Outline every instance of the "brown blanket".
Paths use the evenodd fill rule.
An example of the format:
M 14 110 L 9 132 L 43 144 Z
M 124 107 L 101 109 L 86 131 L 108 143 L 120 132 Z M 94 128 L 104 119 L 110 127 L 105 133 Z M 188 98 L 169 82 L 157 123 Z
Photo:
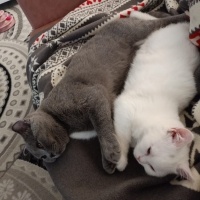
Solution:
M 179 180 L 174 176 L 169 176 L 162 178 L 157 178 L 146 175 L 143 168 L 136 161 L 130 151 L 128 168 L 123 172 L 116 172 L 112 175 L 106 174 L 102 168 L 99 144 L 97 139 L 86 141 L 71 140 L 66 150 L 60 158 L 54 163 L 50 164 L 45 164 L 53 180 L 63 196 L 65 200 L 130 200 L 134 199 L 143 200 L 149 199 L 154 200 L 174 200 L 195 200 L 200 199 L 200 128 L 192 114 L 193 104 L 199 100 L 198 95 L 191 104 L 185 111 L 182 116 L 182 120 L 185 122 L 186 126 L 195 132 L 195 139 L 191 146 L 190 154 L 188 158 L 190 162 L 195 179 L 192 183 L 185 180 Z M 27 67 L 28 79 L 33 91 L 33 103 L 36 109 L 42 100 L 47 96 L 49 92 L 60 80 L 71 58 L 94 33 L 106 23 L 116 18 L 129 16 L 131 10 L 141 10 L 147 12 L 160 7 L 165 2 L 162 0 L 145 0 L 139 4 L 135 1 L 127 0 L 88 0 L 78 8 L 70 13 L 60 22 L 51 29 L 38 37 L 32 44 L 29 51 L 29 58 Z M 169 5 L 172 0 L 166 0 L 167 11 L 174 11 L 174 7 Z

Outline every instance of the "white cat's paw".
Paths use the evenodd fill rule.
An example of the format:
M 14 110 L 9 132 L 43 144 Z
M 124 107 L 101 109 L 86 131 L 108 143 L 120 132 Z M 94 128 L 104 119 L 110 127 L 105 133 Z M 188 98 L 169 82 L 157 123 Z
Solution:
M 146 13 L 145 13 L 138 11 L 133 11 L 132 13 L 131 11 L 130 17 L 139 19 L 144 20 L 155 20 L 156 18 Z
M 123 156 L 121 156 L 119 161 L 118 162 L 116 167 L 119 171 L 123 171 L 126 167 L 128 163 L 127 157 Z

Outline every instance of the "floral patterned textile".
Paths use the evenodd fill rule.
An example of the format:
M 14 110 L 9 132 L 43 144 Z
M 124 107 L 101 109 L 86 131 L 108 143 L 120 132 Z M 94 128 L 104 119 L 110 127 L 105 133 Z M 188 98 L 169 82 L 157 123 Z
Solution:
M 48 173 L 48 172 L 41 168 L 32 164 L 22 160 L 17 160 L 13 165 L 1 179 L 0 184 L 0 200 L 55 200 L 62 200 L 62 197 L 58 191 L 55 187 Z

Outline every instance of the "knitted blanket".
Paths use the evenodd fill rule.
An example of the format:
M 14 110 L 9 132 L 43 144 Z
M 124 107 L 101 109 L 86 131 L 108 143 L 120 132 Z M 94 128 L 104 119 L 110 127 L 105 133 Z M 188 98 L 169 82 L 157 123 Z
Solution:
M 122 173 L 117 172 L 112 175 L 107 174 L 102 170 L 100 150 L 98 140 L 94 139 L 89 141 L 80 141 L 72 140 L 63 154 L 55 163 L 45 165 L 49 171 L 52 178 L 65 199 L 82 200 L 80 199 L 94 200 L 98 200 L 102 199 L 107 200 L 152 199 L 152 200 L 161 199 L 180 199 L 184 200 L 189 199 L 199 199 L 200 195 L 200 128 L 199 124 L 200 120 L 200 116 L 197 108 L 200 107 L 195 105 L 199 99 L 198 94 L 181 116 L 181 118 L 187 127 L 193 131 L 195 135 L 195 139 L 191 146 L 190 154 L 188 157 L 195 179 L 193 183 L 186 180 L 181 180 L 173 176 L 169 176 L 162 178 L 157 178 L 146 175 L 143 168 L 136 161 L 130 153 L 130 161 L 126 170 Z M 73 55 L 79 51 L 86 41 L 90 39 L 99 29 L 109 22 L 117 18 L 127 17 L 135 10 L 140 10 L 143 12 L 148 12 L 154 10 L 163 9 L 172 14 L 176 14 L 189 9 L 191 21 L 189 36 L 192 42 L 196 45 L 200 45 L 199 38 L 200 18 L 196 17 L 200 14 L 200 4 L 198 0 L 193 0 L 188 3 L 187 1 L 181 1 L 179 5 L 175 0 L 145 0 L 139 3 L 135 0 L 88 0 L 67 15 L 62 20 L 49 30 L 41 35 L 35 40 L 31 42 L 29 50 L 29 56 L 27 66 L 27 70 L 28 80 L 32 89 L 34 107 L 37 108 L 43 99 L 47 97 L 52 88 L 61 80 Z M 200 73 L 195 76 L 198 83 L 200 79 Z

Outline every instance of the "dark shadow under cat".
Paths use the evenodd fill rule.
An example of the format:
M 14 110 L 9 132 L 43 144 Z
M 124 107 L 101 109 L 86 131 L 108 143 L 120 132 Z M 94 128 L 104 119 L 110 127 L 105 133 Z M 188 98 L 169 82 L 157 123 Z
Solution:
M 120 157 L 120 148 L 115 135 L 115 131 L 112 118 L 112 112 L 113 102 L 115 98 L 122 90 L 132 59 L 137 48 L 134 44 L 140 40 L 144 39 L 154 31 L 169 24 L 184 21 L 188 21 L 187 15 L 181 15 L 155 20 L 143 20 L 137 19 L 137 12 L 134 18 L 128 18 L 115 20 L 104 27 L 92 38 L 88 41 L 76 55 L 72 59 L 62 80 L 52 89 L 47 98 L 43 100 L 39 108 L 34 112 L 30 114 L 23 120 L 17 122 L 13 125 L 12 129 L 23 137 L 26 143 L 27 148 L 32 154 L 38 158 L 42 158 L 46 162 L 52 162 L 63 153 L 69 140 L 70 133 L 95 129 L 101 146 L 103 166 L 106 172 L 113 173 L 115 169 L 115 165 L 118 161 Z

